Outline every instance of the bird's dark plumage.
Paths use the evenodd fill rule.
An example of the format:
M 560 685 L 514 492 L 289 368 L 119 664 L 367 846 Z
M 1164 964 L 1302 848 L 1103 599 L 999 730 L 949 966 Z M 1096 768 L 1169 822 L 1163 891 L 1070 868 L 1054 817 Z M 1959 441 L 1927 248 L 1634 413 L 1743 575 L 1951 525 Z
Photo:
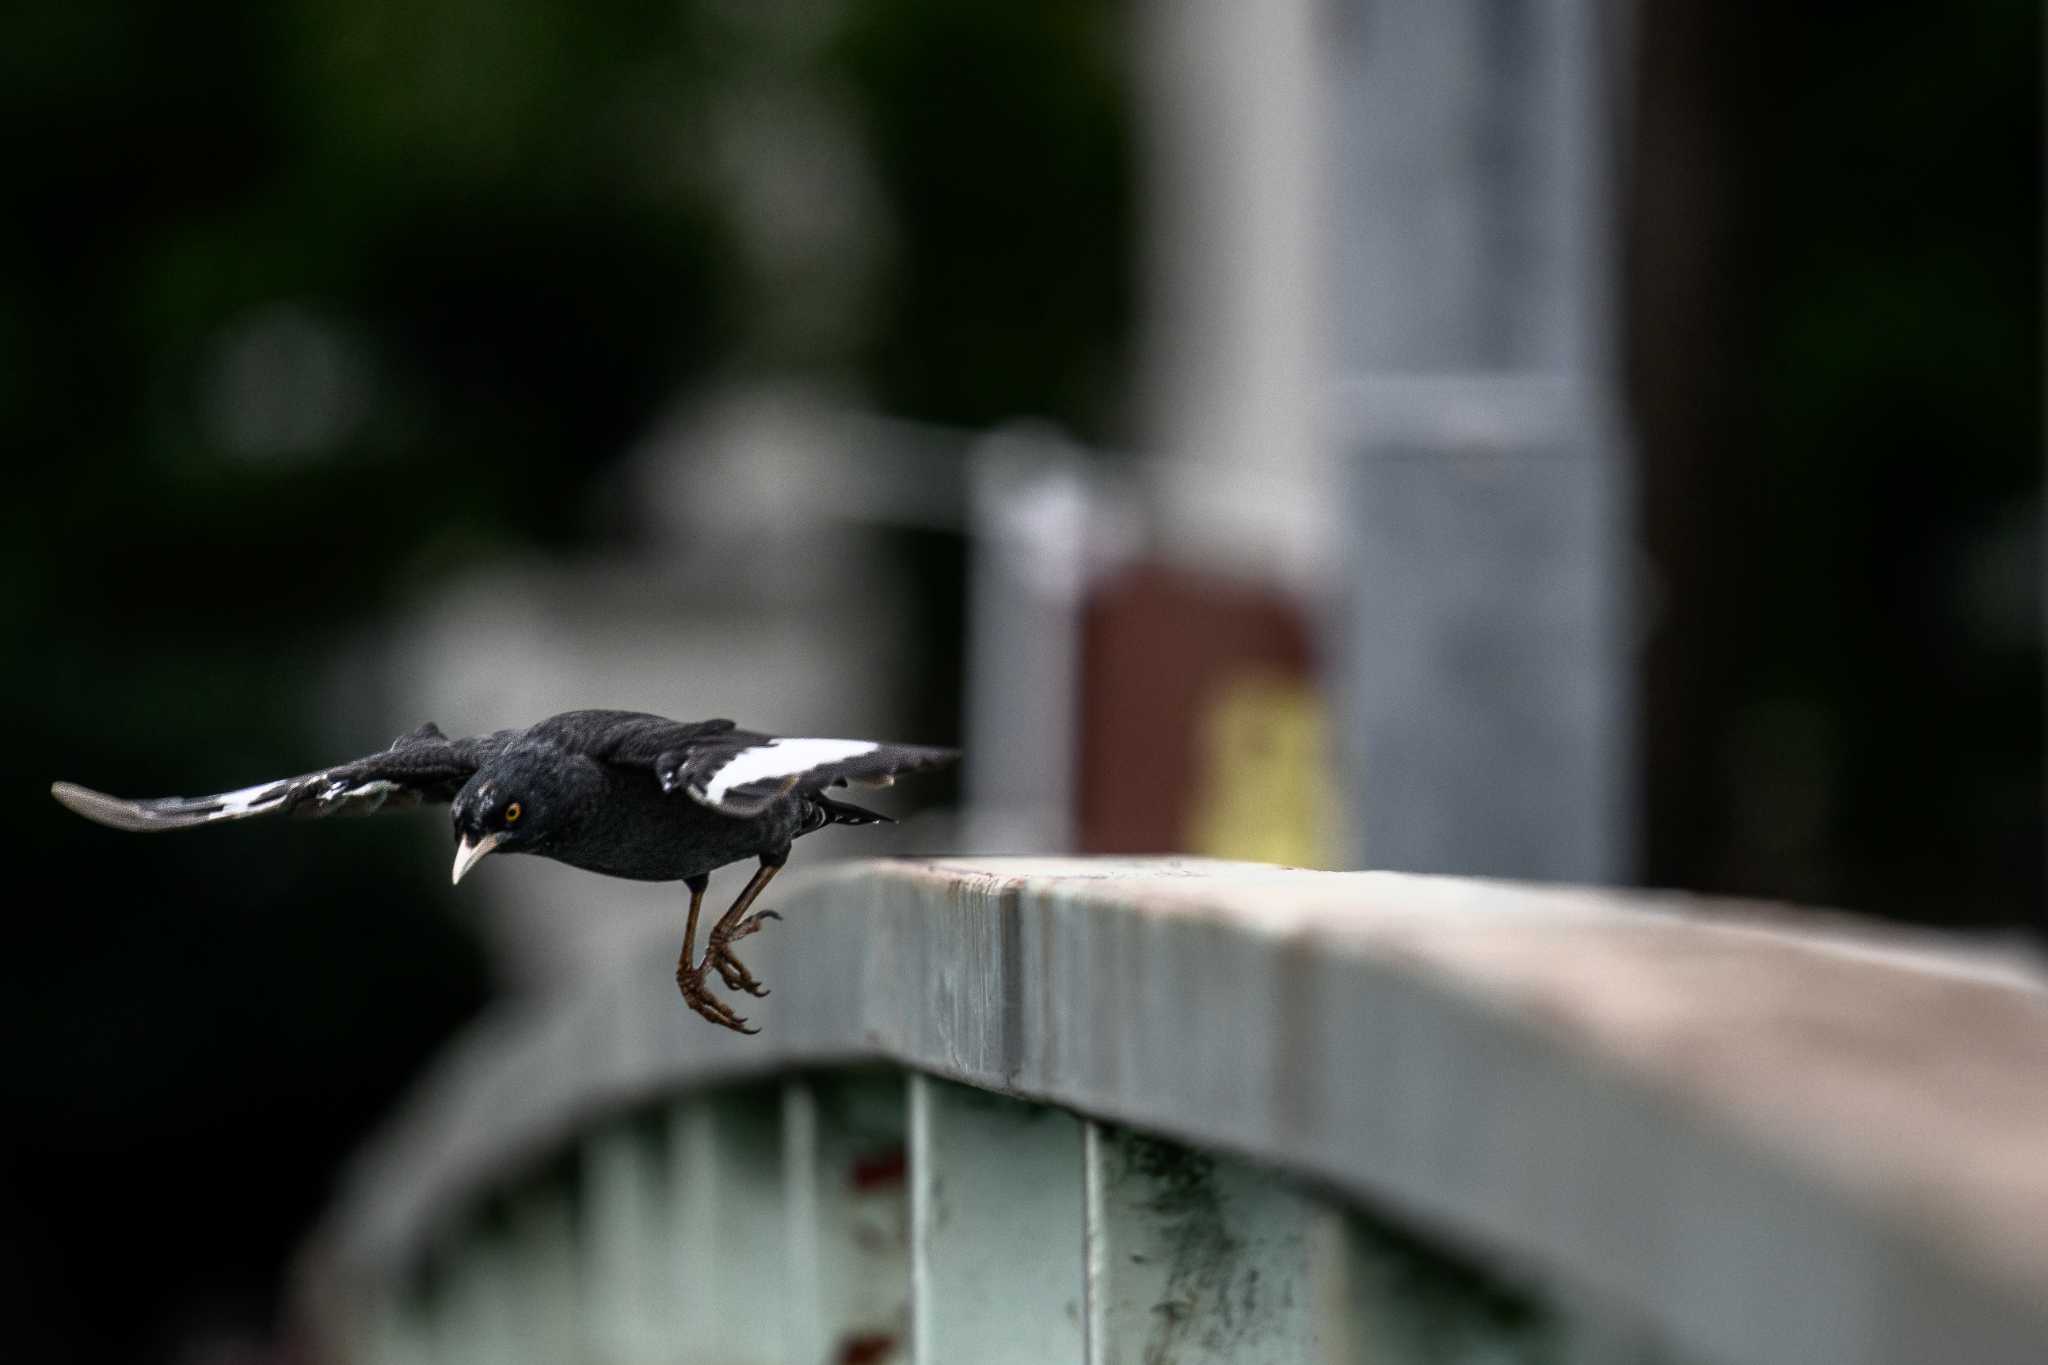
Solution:
M 831 824 L 867 824 L 887 818 L 826 796 L 825 789 L 850 784 L 887 785 L 899 774 L 942 765 L 958 757 L 954 750 L 856 740 L 777 737 L 739 729 L 731 720 L 679 722 L 645 713 L 589 709 L 564 713 L 524 729 L 453 740 L 428 723 L 378 753 L 305 775 L 205 797 L 125 800 L 66 783 L 53 784 L 52 795 L 74 812 L 115 828 L 149 833 L 271 814 L 325 815 L 450 802 L 458 845 L 455 880 L 490 851 L 533 853 L 602 874 L 640 880 L 686 882 L 692 894 L 690 929 L 678 978 L 693 1008 L 733 1028 L 745 1022 L 703 991 L 702 977 L 714 967 L 735 988 L 764 993 L 729 951 L 729 941 L 759 929 L 766 911 L 741 919 L 760 889 L 786 859 L 793 840 Z M 749 857 L 759 858 L 762 870 L 712 932 L 712 951 L 694 968 L 689 961 L 698 908 L 710 871 Z

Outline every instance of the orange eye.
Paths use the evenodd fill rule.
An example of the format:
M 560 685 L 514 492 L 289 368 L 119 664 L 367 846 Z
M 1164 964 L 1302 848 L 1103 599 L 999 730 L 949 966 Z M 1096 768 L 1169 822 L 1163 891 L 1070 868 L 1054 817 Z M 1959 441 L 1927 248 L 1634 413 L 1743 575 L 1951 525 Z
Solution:
M 505 808 L 503 817 L 506 824 L 516 823 L 523 813 L 521 804 L 515 800 Z

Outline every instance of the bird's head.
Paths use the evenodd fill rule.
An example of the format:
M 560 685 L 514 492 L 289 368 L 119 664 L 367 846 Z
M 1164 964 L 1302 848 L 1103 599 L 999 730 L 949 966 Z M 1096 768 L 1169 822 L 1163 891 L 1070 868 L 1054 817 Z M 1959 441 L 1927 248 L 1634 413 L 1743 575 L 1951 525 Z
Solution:
M 452 818 L 457 846 L 451 879 L 457 883 L 486 855 L 493 852 L 542 852 L 565 831 L 573 805 L 561 774 L 541 755 L 507 754 L 472 777 L 452 802 Z

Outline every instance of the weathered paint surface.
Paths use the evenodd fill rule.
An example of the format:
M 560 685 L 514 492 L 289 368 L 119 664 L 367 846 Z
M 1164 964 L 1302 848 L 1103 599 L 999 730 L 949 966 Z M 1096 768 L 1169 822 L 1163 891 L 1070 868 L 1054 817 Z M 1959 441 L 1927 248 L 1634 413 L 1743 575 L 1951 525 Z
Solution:
M 1076 1365 L 1083 1360 L 1083 1217 L 1081 1124 L 1073 1115 L 914 1075 L 910 1083 L 910 1158 L 912 1227 L 913 1359 L 921 1365 L 946 1365 L 971 1361 L 994 1365 Z
M 1311 1290 L 1310 1259 L 1317 1246 L 1311 1232 L 1317 1219 L 1335 1217 L 1275 1175 L 1199 1151 L 1104 1125 L 1090 1124 L 1087 1135 L 1089 1365 L 1259 1365 L 1328 1360 L 1325 1307 Z

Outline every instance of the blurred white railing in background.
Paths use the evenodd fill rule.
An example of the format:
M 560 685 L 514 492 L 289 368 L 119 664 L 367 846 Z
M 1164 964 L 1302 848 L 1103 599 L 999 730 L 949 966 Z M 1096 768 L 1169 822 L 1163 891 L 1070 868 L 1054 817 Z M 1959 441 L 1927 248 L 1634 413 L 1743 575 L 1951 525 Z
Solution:
M 674 1000 L 667 932 L 622 955 L 620 969 L 480 1029 L 440 1068 L 355 1171 L 304 1266 L 306 1324 L 316 1358 L 358 1365 L 422 1362 L 1523 1361 L 2037 1365 L 2048 1328 L 2048 985 L 2034 961 L 1782 911 L 1466 880 L 1197 862 L 1000 859 L 843 864 L 793 885 L 750 961 L 776 992 L 748 1010 L 766 1031 L 744 1038 L 705 1026 Z

